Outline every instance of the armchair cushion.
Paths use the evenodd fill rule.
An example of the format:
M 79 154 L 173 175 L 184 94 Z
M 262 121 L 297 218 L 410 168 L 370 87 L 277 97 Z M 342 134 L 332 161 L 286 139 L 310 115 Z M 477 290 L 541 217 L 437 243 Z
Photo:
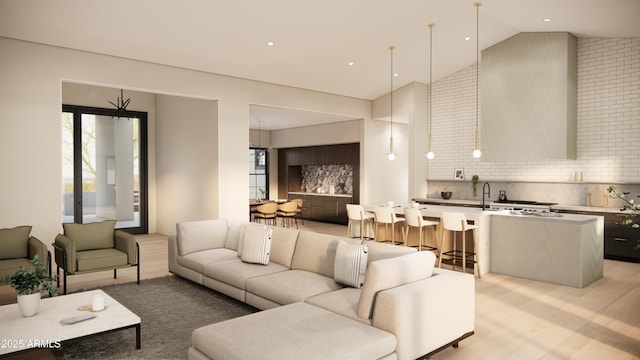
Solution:
M 81 251 L 76 254 L 77 262 L 77 271 L 82 272 L 97 270 L 100 270 L 125 266 L 128 265 L 127 254 L 113 248 L 109 249 L 105 249 Z
M 30 232 L 32 227 L 24 225 L 26 226 L 19 226 L 12 228 L 0 229 L 0 246 L 2 250 L 0 253 L 0 260 L 6 259 L 25 258 L 29 258 L 29 248 L 28 244 Z
M 63 223 L 64 235 L 71 240 L 76 243 L 76 250 L 80 251 L 110 248 L 114 248 L 114 231 L 116 220 L 104 220 L 106 221 L 85 224 L 69 223 Z

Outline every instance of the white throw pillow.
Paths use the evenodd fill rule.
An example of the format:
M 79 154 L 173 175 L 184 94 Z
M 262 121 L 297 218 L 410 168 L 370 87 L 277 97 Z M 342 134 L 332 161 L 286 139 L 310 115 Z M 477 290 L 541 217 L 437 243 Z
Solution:
M 269 261 L 272 237 L 272 229 L 264 225 L 259 226 L 247 226 L 245 227 L 243 236 L 241 240 L 241 260 L 245 262 L 268 265 Z
M 350 244 L 340 239 L 337 246 L 334 267 L 334 280 L 338 283 L 357 288 L 361 288 L 364 282 L 366 272 L 368 256 L 368 244 Z

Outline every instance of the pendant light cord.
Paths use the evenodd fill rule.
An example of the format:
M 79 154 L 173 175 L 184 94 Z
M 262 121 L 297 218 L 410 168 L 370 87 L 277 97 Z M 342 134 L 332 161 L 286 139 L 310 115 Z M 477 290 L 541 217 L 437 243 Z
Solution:
M 430 34 L 429 60 L 429 152 L 432 148 L 432 139 L 431 135 L 432 131 L 432 92 L 433 88 L 432 75 L 432 34 L 433 28 L 436 24 L 431 23 L 429 24 Z
M 393 45 L 389 47 L 390 53 L 390 60 L 391 58 L 390 65 L 390 76 L 390 87 L 390 121 L 391 125 L 390 138 L 393 138 L 393 76 L 394 78 L 393 69 L 393 52 L 395 48 Z
M 473 4 L 477 7 L 476 22 L 476 123 L 475 146 L 475 150 L 479 149 L 479 135 L 478 131 L 479 117 L 479 9 L 481 5 L 480 1 Z

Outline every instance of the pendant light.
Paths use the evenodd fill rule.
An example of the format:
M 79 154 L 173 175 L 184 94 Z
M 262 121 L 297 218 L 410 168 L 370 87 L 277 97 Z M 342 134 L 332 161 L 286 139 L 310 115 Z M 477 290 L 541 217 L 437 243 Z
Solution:
M 479 121 L 479 11 L 481 4 L 480 2 L 475 2 L 474 5 L 477 9 L 476 24 L 476 118 L 475 141 L 475 146 L 473 152 L 473 158 L 481 158 L 481 153 L 479 141 L 479 129 L 478 125 Z
M 389 153 L 387 153 L 388 160 L 394 160 L 396 156 L 393 150 L 393 79 L 394 75 L 393 70 L 393 53 L 395 46 L 391 45 L 393 46 L 389 46 L 391 63 L 391 78 L 390 85 L 391 83 L 390 94 L 390 134 L 389 149 Z
M 429 86 L 428 109 L 429 109 L 428 114 L 429 129 L 428 136 L 428 151 L 426 154 L 427 159 L 431 160 L 435 158 L 435 154 L 432 150 L 432 132 L 431 128 L 432 120 L 432 92 L 433 88 L 432 77 L 432 31 L 435 24 L 431 23 L 428 25 L 430 32 L 430 37 L 429 60 Z

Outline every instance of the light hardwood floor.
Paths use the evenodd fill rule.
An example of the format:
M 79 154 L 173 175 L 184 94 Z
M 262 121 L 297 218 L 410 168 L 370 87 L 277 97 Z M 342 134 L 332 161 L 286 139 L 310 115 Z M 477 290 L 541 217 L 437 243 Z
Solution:
M 476 280 L 476 312 L 475 335 L 461 342 L 459 348 L 449 348 L 435 355 L 435 359 L 640 359 L 640 264 L 605 260 L 603 278 L 581 289 L 490 273 Z M 141 249 L 141 278 L 150 278 L 168 274 L 167 255 L 167 238 L 162 235 L 144 235 L 137 236 Z M 135 280 L 135 268 L 118 271 L 118 279 L 113 280 L 111 271 L 69 277 L 69 291 Z M 346 226 L 305 221 L 305 225 L 300 225 L 300 229 L 345 236 Z M 15 294 L 9 286 L 0 286 L 0 304 L 15 302 Z

